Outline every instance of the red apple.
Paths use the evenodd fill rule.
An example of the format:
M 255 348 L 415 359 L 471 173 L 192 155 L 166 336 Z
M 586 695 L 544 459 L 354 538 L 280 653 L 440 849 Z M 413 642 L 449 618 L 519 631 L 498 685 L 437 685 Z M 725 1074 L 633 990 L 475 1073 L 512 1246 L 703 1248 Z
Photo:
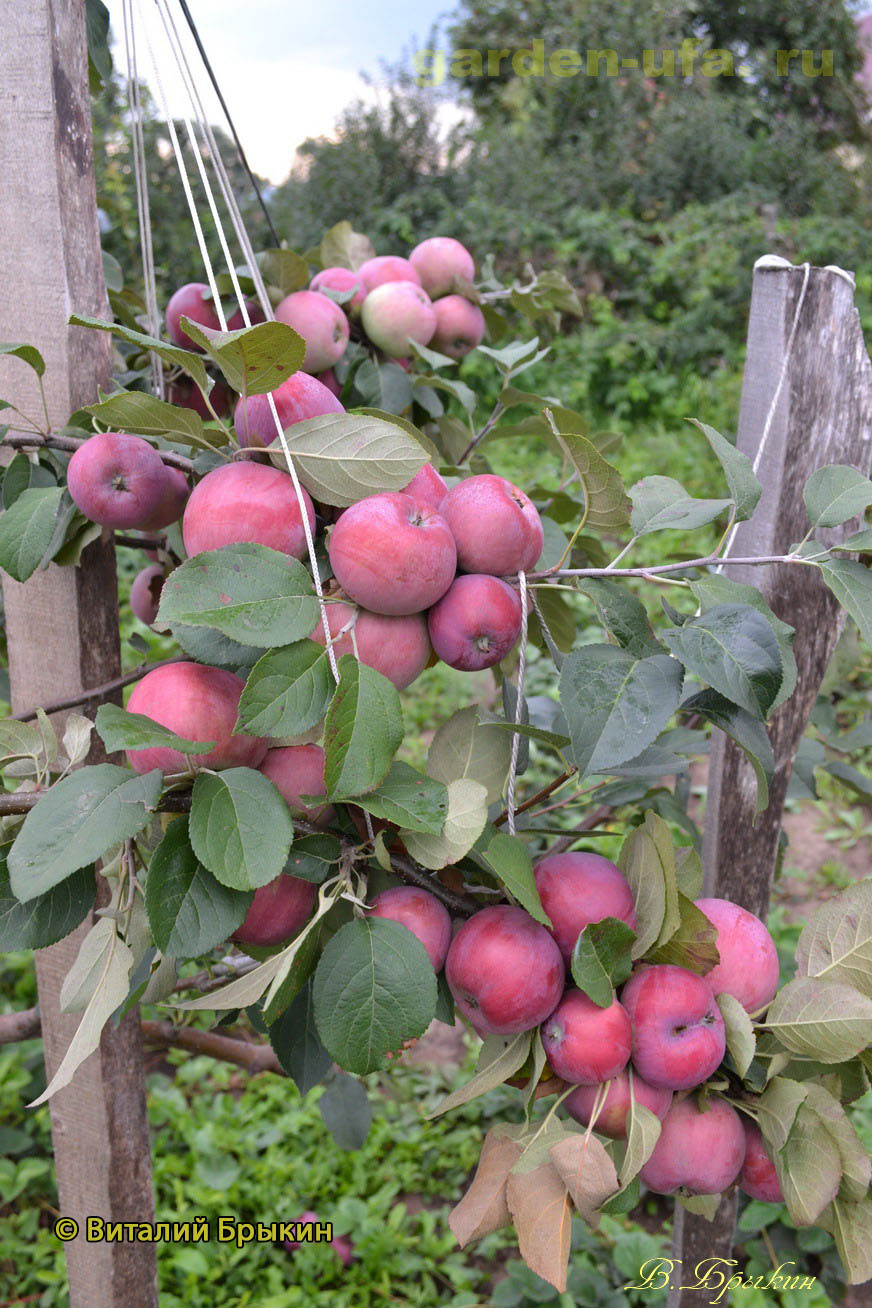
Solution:
M 310 283 L 310 290 L 322 292 L 332 290 L 345 294 L 353 289 L 355 293 L 351 299 L 344 302 L 341 307 L 348 311 L 359 308 L 366 296 L 366 290 L 360 274 L 343 267 L 334 266 L 327 268 L 316 274 Z
M 431 606 L 446 592 L 455 574 L 456 554 L 453 537 L 440 515 L 403 493 L 383 493 L 367 497 L 348 508 L 331 530 L 328 542 L 328 555 L 336 578 L 349 597 L 370 611 L 390 615 L 416 614 Z
M 362 308 L 362 325 L 369 339 L 389 357 L 400 358 L 408 354 L 411 341 L 424 346 L 429 343 L 436 329 L 436 313 L 428 296 L 418 284 L 408 281 L 391 281 L 378 286 L 369 292 Z
M 631 1102 L 629 1069 L 620 1072 L 610 1080 L 603 1104 L 595 1122 L 594 1130 L 615 1139 L 627 1139 L 627 1119 Z M 634 1101 L 648 1109 L 662 1120 L 672 1104 L 673 1094 L 671 1090 L 652 1087 L 640 1076 L 633 1071 L 632 1082 L 632 1097 Z M 601 1087 L 597 1085 L 578 1085 L 564 1102 L 566 1109 L 575 1120 L 586 1126 L 590 1122 L 596 1098 Z
M 189 497 L 182 522 L 184 544 L 189 556 L 235 543 L 256 542 L 300 559 L 305 555 L 307 547 L 299 501 L 290 477 L 280 469 L 246 460 L 223 465 L 206 474 Z M 310 527 L 314 532 L 315 522 L 314 508 L 308 493 L 300 488 Z
M 327 603 L 328 626 L 332 637 L 336 635 L 354 619 L 353 636 L 350 628 L 333 642 L 337 659 L 344 654 L 351 654 L 389 679 L 399 690 L 403 690 L 419 676 L 429 662 L 431 651 L 426 619 L 423 614 L 392 616 L 373 613 L 342 602 Z M 326 644 L 323 626 L 320 617 L 310 637 L 321 644 Z
M 617 999 L 604 1009 L 579 990 L 570 989 L 542 1026 L 541 1035 L 548 1062 L 555 1073 L 564 1080 L 576 1084 L 595 1085 L 621 1073 L 630 1059 L 632 1032 L 629 1016 Z
M 433 303 L 436 316 L 436 330 L 429 344 L 432 349 L 450 357 L 459 360 L 481 344 L 485 334 L 485 319 L 480 309 L 463 296 L 449 295 Z
M 451 940 L 451 919 L 444 905 L 431 892 L 412 886 L 405 885 L 392 887 L 381 892 L 374 900 L 368 915 L 398 922 L 408 928 L 420 941 L 424 947 L 435 971 L 440 971 L 443 967 Z
M 140 528 L 153 518 L 167 493 L 169 480 L 165 466 L 156 450 L 139 436 L 107 432 L 91 436 L 72 454 L 67 471 L 67 482 L 70 495 L 77 508 L 93 522 L 115 529 Z
M 517 642 L 522 626 L 522 609 L 518 593 L 502 579 L 487 575 L 465 575 L 457 577 L 447 592 L 431 609 L 428 618 L 430 639 L 435 653 L 448 665 L 459 670 L 474 671 L 490 667 L 501 661 Z
M 367 293 L 386 283 L 402 281 L 420 285 L 419 275 L 410 261 L 398 256 L 377 256 L 365 262 L 357 271 L 357 277 L 362 281 Z
M 445 975 L 457 1007 L 481 1036 L 491 1033 L 507 1034 L 529 1030 L 538 1025 L 553 1011 L 563 992 L 565 970 L 560 952 L 549 933 L 522 909 L 507 905 L 497 905 L 478 911 L 459 928 L 449 948 L 445 966 Z
M 317 894 L 317 886 L 313 883 L 282 872 L 275 880 L 257 889 L 244 920 L 230 938 L 243 945 L 266 947 L 282 944 L 293 938 L 311 915 Z
M 552 932 L 568 965 L 578 937 L 587 925 L 607 917 L 619 918 L 636 930 L 636 916 L 633 898 L 628 882 L 616 865 L 598 854 L 583 851 L 560 853 L 544 857 L 535 865 L 534 874 L 542 905 L 552 924 Z
M 290 326 L 306 341 L 306 351 L 303 366 L 304 371 L 311 374 L 321 372 L 333 366 L 345 351 L 349 338 L 348 320 L 341 307 L 328 297 L 311 290 L 303 290 L 292 293 L 283 299 L 275 310 L 275 319 Z
M 759 1127 L 743 1117 L 742 1121 L 746 1143 L 744 1159 L 739 1183 L 742 1190 L 753 1199 L 771 1203 L 783 1203 L 783 1195 L 775 1166 L 765 1146 Z
M 136 683 L 127 705 L 128 712 L 142 714 L 187 740 L 216 742 L 213 749 L 204 755 L 186 755 L 166 745 L 127 751 L 128 762 L 136 772 L 143 773 L 158 768 L 167 773 L 183 772 L 193 767 L 205 767 L 218 770 L 231 767 L 258 767 L 267 752 L 268 741 L 246 734 L 234 734 L 244 682 L 229 671 L 185 661 L 154 668 Z
M 227 319 L 227 331 L 233 331 L 240 330 L 248 326 L 253 326 L 265 321 L 265 314 L 259 303 L 252 300 L 246 300 L 245 303 L 249 322 L 246 324 L 242 309 L 238 307 Z
M 317 379 L 336 397 L 340 397 L 342 388 L 333 369 L 329 368 L 318 375 Z
M 310 807 L 300 802 L 302 795 L 327 797 L 324 777 L 325 755 L 323 748 L 316 744 L 271 747 L 259 770 L 272 781 L 287 803 L 292 813 L 318 825 L 328 826 L 334 815 L 334 809 L 329 803 Z
M 690 1195 L 717 1194 L 727 1189 L 738 1178 L 745 1152 L 745 1137 L 742 1124 L 736 1111 L 722 1099 L 709 1098 L 704 1111 L 700 1111 L 692 1096 L 674 1104 L 664 1118 L 660 1136 L 651 1156 L 641 1169 L 641 1179 L 649 1189 L 662 1194 L 671 1194 L 678 1190 Z
M 345 412 L 344 407 L 326 385 L 305 372 L 299 371 L 291 375 L 272 392 L 280 424 L 283 430 L 302 420 L 327 414 Z M 235 432 L 240 444 L 245 447 L 259 447 L 268 446 L 278 440 L 278 433 L 267 395 L 254 395 L 237 401 L 234 417 Z
M 719 1065 L 725 1053 L 725 1027 L 712 991 L 703 977 L 675 965 L 660 964 L 641 968 L 624 984 L 621 1001 L 633 1024 L 633 1064 L 652 1086 L 679 1090 L 697 1086 L 707 1079 Z
M 457 545 L 458 566 L 462 571 L 503 576 L 533 569 L 542 552 L 544 535 L 538 511 L 525 493 L 504 478 L 491 474 L 481 474 L 459 482 L 447 493 L 440 510 L 452 531 Z
M 719 898 L 700 898 L 695 904 L 718 930 L 716 943 L 720 958 L 718 965 L 706 974 L 706 980 L 715 995 L 722 993 L 732 994 L 750 1013 L 767 1007 L 778 989 L 779 963 L 776 947 L 770 934 L 760 918 L 731 901 Z
M 168 335 L 173 343 L 188 350 L 202 352 L 202 347 L 191 339 L 180 326 L 180 318 L 184 316 L 194 323 L 212 330 L 219 330 L 221 326 L 209 286 L 204 283 L 192 282 L 182 286 L 171 296 L 166 309 L 166 324 Z
M 410 252 L 409 261 L 418 273 L 422 285 L 433 300 L 445 295 L 457 287 L 457 283 L 470 282 L 474 279 L 475 267 L 472 255 L 459 241 L 450 237 L 432 237 L 421 242 Z
M 448 491 L 448 487 L 444 480 L 431 464 L 427 463 L 416 473 L 414 478 L 403 489 L 403 493 L 410 495 L 420 503 L 438 511 L 441 503 Z
M 165 576 L 163 567 L 159 565 L 152 565 L 139 572 L 131 585 L 130 594 L 130 604 L 135 617 L 150 627 L 156 619 Z
M 159 531 L 177 521 L 182 515 L 190 493 L 190 488 L 185 474 L 179 469 L 165 464 L 166 488 L 164 496 L 154 513 L 143 526 L 144 531 Z
M 169 403 L 195 411 L 205 420 L 213 420 L 213 415 L 208 407 L 200 389 L 190 377 L 181 374 L 168 386 L 166 397 Z M 219 417 L 228 416 L 231 406 L 231 391 L 223 381 L 216 379 L 209 393 L 209 397 L 212 407 Z

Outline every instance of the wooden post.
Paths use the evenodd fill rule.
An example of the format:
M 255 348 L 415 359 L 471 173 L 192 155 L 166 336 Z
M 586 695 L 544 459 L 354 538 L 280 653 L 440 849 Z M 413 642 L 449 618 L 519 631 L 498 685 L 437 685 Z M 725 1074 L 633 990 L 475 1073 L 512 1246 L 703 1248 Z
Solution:
M 45 391 L 51 425 L 61 426 L 72 411 L 94 399 L 98 384 L 106 386 L 111 374 L 111 345 L 107 335 L 66 326 L 71 311 L 108 317 L 97 221 L 83 0 L 0 0 L 0 176 L 4 177 L 0 225 L 0 339 L 37 345 L 46 360 Z M 155 1248 L 148 1243 L 86 1243 L 86 1219 L 90 1214 L 111 1221 L 151 1221 L 153 1201 L 138 1010 L 104 1032 L 100 1047 L 79 1070 L 72 1084 L 50 1100 L 60 1212 L 79 1221 L 80 1233 L 66 1248 L 71 1308 L 153 1308 L 157 1303 Z M 20 711 L 109 680 L 120 671 L 115 550 L 109 540 L 89 546 L 78 569 L 50 567 L 22 585 L 3 577 L 13 708 Z M 91 923 L 87 921 L 70 938 L 37 954 L 37 974 L 47 1076 L 56 1070 L 79 1019 L 59 1013 L 59 988 Z M 35 377 L 20 360 L 0 356 L 0 396 L 41 421 L 42 406 Z
M 817 467 L 835 463 L 849 464 L 868 474 L 872 457 L 872 366 L 865 347 L 849 277 L 838 269 L 812 268 L 808 278 L 783 383 L 758 473 L 764 491 L 753 521 L 741 524 L 730 551 L 739 555 L 783 553 L 804 537 L 808 526 L 802 496 L 805 481 Z M 792 697 L 774 714 L 769 728 L 776 764 L 768 808 L 754 820 L 755 778 L 743 754 L 726 736 L 716 731 L 711 756 L 703 851 L 704 894 L 731 899 L 766 919 L 792 759 L 805 729 L 825 671 L 844 624 L 844 614 L 814 568 L 775 567 L 730 569 L 729 577 L 758 585 L 776 615 L 796 628 L 797 687 Z M 757 453 L 778 384 L 806 273 L 779 260 L 764 260 L 755 268 L 737 444 L 752 459 Z M 673 1277 L 676 1284 L 693 1285 L 695 1268 L 709 1259 L 730 1258 L 735 1227 L 736 1197 L 724 1199 L 712 1223 L 676 1205 L 673 1257 L 682 1260 Z M 711 1301 L 712 1292 L 671 1289 L 669 1308 L 692 1308 Z M 815 533 L 821 539 L 842 540 L 848 529 Z

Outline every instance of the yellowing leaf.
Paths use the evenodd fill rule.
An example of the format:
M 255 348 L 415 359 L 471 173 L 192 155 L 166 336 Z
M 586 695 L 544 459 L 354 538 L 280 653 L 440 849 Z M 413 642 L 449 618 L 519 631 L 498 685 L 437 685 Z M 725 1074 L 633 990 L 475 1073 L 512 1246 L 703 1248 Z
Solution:
M 520 1146 L 507 1136 L 497 1134 L 492 1130 L 486 1135 L 477 1169 L 473 1181 L 460 1203 L 455 1206 L 449 1217 L 449 1224 L 462 1249 L 473 1240 L 509 1224 L 511 1220 L 506 1198 L 506 1184 L 511 1168 L 521 1152 Z

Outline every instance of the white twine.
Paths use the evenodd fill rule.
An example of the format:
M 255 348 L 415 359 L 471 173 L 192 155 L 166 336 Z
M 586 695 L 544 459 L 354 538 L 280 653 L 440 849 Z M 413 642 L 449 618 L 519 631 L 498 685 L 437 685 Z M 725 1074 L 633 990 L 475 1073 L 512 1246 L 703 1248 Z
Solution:
M 514 723 L 516 727 L 521 723 L 526 665 L 526 652 L 528 621 L 528 591 L 525 571 L 519 571 L 518 576 L 522 614 Z M 512 734 L 511 757 L 507 784 L 506 803 L 507 824 L 510 835 L 515 836 L 515 792 L 520 741 L 520 734 L 516 731 Z

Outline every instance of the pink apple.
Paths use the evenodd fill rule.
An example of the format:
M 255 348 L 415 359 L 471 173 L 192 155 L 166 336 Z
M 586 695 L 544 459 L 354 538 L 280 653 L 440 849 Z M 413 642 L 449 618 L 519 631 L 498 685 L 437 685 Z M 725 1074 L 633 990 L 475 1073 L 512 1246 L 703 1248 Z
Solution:
M 301 803 L 301 796 L 327 796 L 324 778 L 325 754 L 323 748 L 317 744 L 271 747 L 259 770 L 272 781 L 287 803 L 292 813 L 320 826 L 328 826 L 336 812 L 328 803 L 311 807 Z
M 532 1029 L 546 1019 L 558 1003 L 563 992 L 565 973 L 562 957 L 549 933 L 522 909 L 507 905 L 497 905 L 478 911 L 459 928 L 449 948 L 445 966 L 445 975 L 457 1007 L 481 1036 L 491 1033 L 508 1034 Z
M 190 488 L 185 474 L 179 469 L 165 464 L 166 488 L 163 498 L 154 513 L 141 528 L 146 531 L 159 531 L 177 521 L 182 515 L 190 493 Z
M 403 690 L 422 673 L 430 658 L 431 650 L 426 618 L 423 614 L 389 616 L 370 612 L 342 602 L 331 601 L 327 603 L 328 626 L 332 636 L 339 636 L 332 644 L 337 658 L 350 653 L 389 679 L 399 690 Z M 323 625 L 320 618 L 310 637 L 321 644 L 325 644 Z M 354 620 L 353 637 L 350 630 L 337 635 Z
M 266 947 L 282 944 L 293 938 L 311 915 L 317 895 L 317 886 L 313 883 L 282 872 L 275 880 L 257 889 L 244 920 L 230 938 L 243 945 Z
M 542 905 L 552 924 L 552 932 L 568 965 L 577 939 L 586 926 L 607 917 L 619 918 L 635 930 L 636 918 L 633 896 L 626 878 L 615 864 L 598 854 L 583 851 L 560 853 L 544 857 L 535 865 L 534 874 Z
M 706 979 L 714 994 L 727 993 L 733 996 L 751 1013 L 767 1007 L 778 989 L 779 975 L 779 960 L 774 942 L 764 923 L 751 912 L 728 900 L 717 898 L 700 898 L 695 904 L 718 930 L 716 943 L 720 958 L 718 965 L 706 974 Z
M 525 493 L 504 478 L 493 474 L 481 474 L 462 481 L 449 490 L 440 509 L 456 540 L 459 566 L 462 571 L 503 576 L 533 569 L 542 552 L 544 535 L 538 511 Z
M 736 1111 L 723 1100 L 711 1097 L 701 1112 L 692 1096 L 674 1104 L 664 1118 L 660 1136 L 651 1156 L 641 1169 L 641 1179 L 649 1189 L 662 1194 L 671 1194 L 678 1190 L 690 1195 L 719 1194 L 733 1184 L 740 1172 L 745 1152 L 745 1137 L 742 1124 Z
M 303 366 L 304 371 L 311 374 L 321 372 L 333 366 L 345 351 L 349 338 L 348 320 L 341 307 L 328 297 L 311 290 L 303 290 L 292 293 L 283 299 L 275 310 L 275 319 L 292 327 L 306 341 L 306 351 Z
M 444 905 L 431 893 L 418 887 L 405 885 L 388 888 L 377 895 L 368 915 L 397 922 L 406 927 L 418 938 L 424 947 L 435 971 L 440 971 L 443 967 L 451 940 L 451 919 Z
M 427 463 L 416 473 L 414 478 L 403 489 L 403 493 L 410 495 L 419 502 L 437 511 L 448 490 L 448 486 L 441 476 L 431 464 Z
M 365 262 L 357 271 L 357 277 L 362 281 L 367 293 L 386 283 L 401 281 L 420 285 L 419 275 L 410 261 L 398 256 L 377 256 Z
M 521 602 L 516 591 L 499 577 L 475 574 L 459 576 L 439 601 L 431 608 L 428 618 L 430 639 L 435 652 L 448 666 L 465 671 L 476 671 L 493 666 L 501 661 L 517 642 L 522 624 Z
M 605 1008 L 599 1006 L 580 990 L 570 989 L 542 1026 L 541 1035 L 548 1062 L 555 1073 L 564 1080 L 575 1084 L 596 1085 L 622 1072 L 630 1058 L 632 1031 L 629 1017 L 617 999 Z
M 623 986 L 621 1001 L 633 1024 L 633 1064 L 652 1086 L 677 1090 L 695 1087 L 707 1079 L 719 1065 L 725 1053 L 725 1027 L 712 991 L 703 977 L 675 965 L 660 964 L 642 967 Z
M 328 542 L 328 554 L 335 577 L 350 598 L 372 612 L 393 615 L 417 614 L 434 604 L 447 590 L 455 574 L 456 552 L 451 532 L 439 514 L 400 492 L 376 494 L 362 499 L 348 508 L 331 530 Z
M 154 668 L 136 683 L 127 705 L 128 712 L 142 714 L 187 740 L 216 742 L 213 749 L 204 755 L 186 755 L 166 745 L 127 751 L 128 762 L 136 772 L 143 773 L 158 768 L 167 773 L 183 772 L 195 766 L 216 769 L 235 767 L 257 768 L 266 754 L 267 741 L 247 734 L 234 734 L 244 682 L 229 671 L 185 661 Z
M 344 294 L 354 289 L 354 295 L 350 300 L 346 300 L 341 307 L 348 311 L 359 308 L 366 296 L 366 290 L 360 274 L 343 267 L 332 266 L 327 268 L 316 274 L 310 283 L 310 290 L 323 292 L 332 290 Z
M 344 407 L 326 385 L 305 372 L 299 371 L 291 375 L 272 392 L 280 424 L 283 430 L 302 420 L 327 414 L 345 412 Z M 237 401 L 234 417 L 235 432 L 240 444 L 245 447 L 259 447 L 268 446 L 278 440 L 278 433 L 267 395 L 254 395 Z
M 342 387 L 333 369 L 329 368 L 319 374 L 317 378 L 335 397 L 340 398 Z
M 194 323 L 212 330 L 220 330 L 220 323 L 209 286 L 203 283 L 193 282 L 182 286 L 171 296 L 166 309 L 166 323 L 168 335 L 173 343 L 188 350 L 202 352 L 202 347 L 191 339 L 180 326 L 180 318 L 184 316 Z
M 610 1080 L 601 1109 L 597 1116 L 594 1130 L 615 1139 L 627 1139 L 627 1121 L 631 1101 L 629 1068 L 620 1072 Z M 634 1101 L 648 1109 L 662 1120 L 672 1104 L 673 1094 L 671 1090 L 652 1087 L 634 1071 L 632 1078 L 632 1097 Z M 564 1102 L 566 1109 L 575 1120 L 586 1126 L 591 1120 L 596 1099 L 601 1087 L 597 1085 L 578 1085 Z
M 159 565 L 152 565 L 139 572 L 132 583 L 130 590 L 130 601 L 131 609 L 135 616 L 146 625 L 151 626 L 156 618 L 165 576 L 163 567 Z
M 783 1203 L 783 1195 L 775 1166 L 765 1146 L 759 1127 L 743 1117 L 742 1122 L 745 1134 L 746 1144 L 744 1159 L 739 1183 L 741 1189 L 753 1199 L 771 1203 Z
M 245 303 L 249 322 L 246 324 L 241 307 L 227 317 L 227 331 L 233 331 L 240 330 L 247 327 L 256 325 L 265 321 L 265 314 L 259 303 L 253 300 L 246 300 Z
M 461 359 L 481 344 L 485 334 L 485 319 L 480 309 L 463 296 L 449 295 L 433 303 L 436 316 L 436 330 L 429 344 L 432 349 L 457 360 Z
M 424 346 L 429 343 L 436 329 L 436 314 L 429 298 L 420 286 L 409 281 L 392 281 L 378 286 L 368 294 L 362 309 L 362 325 L 370 341 L 390 357 L 400 358 L 408 354 L 411 341 Z
M 66 472 L 70 496 L 78 509 L 93 522 L 115 529 L 140 528 L 155 515 L 167 492 L 169 480 L 165 466 L 156 450 L 139 436 L 107 432 L 90 436 L 72 455 Z
M 458 283 L 470 282 L 474 279 L 475 267 L 472 255 L 459 241 L 450 237 L 433 237 L 423 241 L 412 250 L 408 260 L 418 273 L 423 287 L 434 300 L 455 289 Z
M 300 559 L 305 555 L 307 547 L 299 501 L 290 477 L 280 469 L 246 460 L 223 465 L 206 474 L 189 497 L 182 522 L 184 544 L 189 556 L 241 542 L 256 542 Z M 314 508 L 308 493 L 300 488 L 310 527 L 314 532 L 315 522 Z

